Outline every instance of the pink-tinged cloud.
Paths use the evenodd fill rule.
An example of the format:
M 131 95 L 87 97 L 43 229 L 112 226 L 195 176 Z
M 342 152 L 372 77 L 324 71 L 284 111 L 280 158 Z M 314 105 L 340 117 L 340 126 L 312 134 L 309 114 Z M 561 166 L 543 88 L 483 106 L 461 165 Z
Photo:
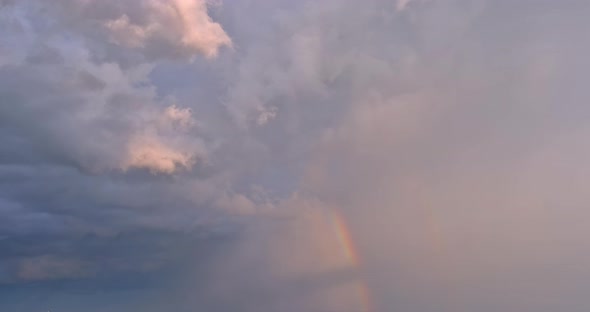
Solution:
M 120 16 L 103 22 L 111 41 L 129 48 L 144 49 L 156 42 L 167 42 L 169 46 L 192 58 L 200 53 L 209 58 L 215 57 L 222 46 L 231 46 L 231 40 L 219 23 L 212 21 L 208 14 L 206 0 L 176 0 L 170 1 L 153 0 L 145 2 L 142 6 L 142 14 L 141 21 L 132 21 L 127 12 L 122 11 Z

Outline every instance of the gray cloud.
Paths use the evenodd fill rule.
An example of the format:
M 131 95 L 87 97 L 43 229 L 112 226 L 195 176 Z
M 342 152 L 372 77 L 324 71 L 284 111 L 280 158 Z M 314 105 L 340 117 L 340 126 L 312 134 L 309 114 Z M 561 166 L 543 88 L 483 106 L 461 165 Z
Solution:
M 0 308 L 15 311 L 59 310 L 116 311 L 366 311 L 371 304 L 374 311 L 514 311 L 584 311 L 588 251 L 586 202 L 588 137 L 585 77 L 590 44 L 584 33 L 589 6 L 580 2 L 446 1 L 321 1 L 226 2 L 221 6 L 202 1 L 56 1 L 54 5 L 33 1 L 0 1 L 0 285 Z

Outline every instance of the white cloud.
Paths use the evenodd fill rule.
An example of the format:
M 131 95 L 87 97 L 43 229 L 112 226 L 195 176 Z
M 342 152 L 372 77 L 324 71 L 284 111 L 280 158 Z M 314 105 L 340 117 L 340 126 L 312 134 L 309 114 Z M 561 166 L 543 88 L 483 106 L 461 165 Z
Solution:
M 171 174 L 181 168 L 189 169 L 195 162 L 194 156 L 190 154 L 173 148 L 164 144 L 156 139 L 148 137 L 138 137 L 132 138 L 127 148 L 127 152 L 121 164 L 121 169 L 126 170 L 133 168 L 147 169 L 154 173 L 160 173 Z
M 145 41 L 147 37 L 152 35 L 155 25 L 148 25 L 147 27 L 143 28 L 137 25 L 130 24 L 129 17 L 125 14 L 115 20 L 106 21 L 105 25 L 111 32 L 111 39 L 116 43 L 124 45 L 133 48 L 139 48 L 145 46 Z
M 195 124 L 195 120 L 193 118 L 192 113 L 190 108 L 180 108 L 175 105 L 171 105 L 166 108 L 160 120 L 162 127 L 176 127 L 183 130 L 187 130 Z
M 140 20 L 136 23 L 130 21 L 129 13 L 139 13 L 122 11 L 118 17 L 105 21 L 104 24 L 112 40 L 117 43 L 131 48 L 142 49 L 174 49 L 170 52 L 171 56 L 176 53 L 191 58 L 201 54 L 209 58 L 215 57 L 222 46 L 231 46 L 231 40 L 219 24 L 212 21 L 207 12 L 207 4 L 205 0 L 174 0 L 170 1 L 152 0 L 138 5 L 135 9 L 140 11 L 141 16 L 136 19 Z M 155 47 L 163 44 L 167 46 Z M 91 7 L 88 3 L 84 5 Z M 115 6 L 115 2 L 110 5 Z

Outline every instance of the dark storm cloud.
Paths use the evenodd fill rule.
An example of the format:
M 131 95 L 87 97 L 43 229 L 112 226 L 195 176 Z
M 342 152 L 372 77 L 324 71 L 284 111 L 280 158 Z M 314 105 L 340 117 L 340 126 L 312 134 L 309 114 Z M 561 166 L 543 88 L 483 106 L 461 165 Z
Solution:
M 209 229 L 193 230 L 192 232 L 135 228 L 108 235 L 86 234 L 77 235 L 65 234 L 35 234 L 21 235 L 12 239 L 3 239 L 0 243 L 3 251 L 2 258 L 5 274 L 2 284 L 35 283 L 49 283 L 56 281 L 72 281 L 99 278 L 105 281 L 110 280 L 124 282 L 120 275 L 156 272 L 163 270 L 171 270 L 178 265 L 187 265 L 180 262 L 197 252 L 202 253 L 199 261 L 205 262 L 208 257 L 214 257 L 214 249 L 232 240 L 233 233 L 210 234 Z
M 212 173 L 202 175 L 206 152 L 190 109 L 176 105 L 174 98 L 157 96 L 147 77 L 153 65 L 144 64 L 144 59 L 153 60 L 155 45 L 162 44 L 161 50 L 169 50 L 171 58 L 192 58 L 202 54 L 214 58 L 220 45 L 229 44 L 229 39 L 217 24 L 207 20 L 206 9 L 201 1 L 180 1 L 153 7 L 141 1 L 121 7 L 114 2 L 100 4 L 104 15 L 95 16 L 91 7 L 98 3 L 78 1 L 63 1 L 49 7 L 40 1 L 4 2 L 0 20 L 3 25 L 0 64 L 0 156 L 0 191 L 1 283 L 17 286 L 21 283 L 50 283 L 65 280 L 113 279 L 115 283 L 131 282 L 138 277 L 118 277 L 132 272 L 138 276 L 167 267 L 200 247 L 183 243 L 186 238 L 195 243 L 202 238 L 185 231 L 216 232 L 217 216 L 221 213 L 212 211 L 217 197 L 231 198 L 222 176 L 217 175 L 218 169 L 206 169 Z M 101 46 L 114 51 L 118 48 L 114 33 L 135 25 L 116 23 L 111 30 L 109 20 L 126 16 L 150 18 L 144 22 L 153 25 L 167 23 L 145 37 L 147 50 L 139 46 L 130 56 L 137 60 L 122 67 L 122 60 L 115 58 L 99 61 L 101 51 L 91 49 Z M 176 24 L 170 14 L 181 14 L 185 24 Z M 213 31 L 201 38 L 193 37 L 200 31 Z M 102 27 L 105 33 L 91 34 L 94 27 Z M 187 38 L 185 43 L 174 42 L 176 35 Z M 84 19 L 81 14 L 91 14 L 93 18 Z M 177 55 L 173 49 L 183 49 Z M 172 6 L 180 9 L 175 13 Z

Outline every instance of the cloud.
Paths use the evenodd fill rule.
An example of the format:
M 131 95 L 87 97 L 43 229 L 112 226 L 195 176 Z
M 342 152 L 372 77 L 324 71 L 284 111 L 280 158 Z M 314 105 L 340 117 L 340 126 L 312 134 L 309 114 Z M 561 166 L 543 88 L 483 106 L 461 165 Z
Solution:
M 206 4 L 200 1 L 176 2 L 135 1 L 126 3 L 97 1 L 58 1 L 50 5 L 42 1 L 7 2 L 0 11 L 2 28 L 0 71 L 0 94 L 4 101 L 0 108 L 0 155 L 0 169 L 3 173 L 0 211 L 5 217 L 0 225 L 0 237 L 24 236 L 42 233 L 65 235 L 112 234 L 125 228 L 139 226 L 151 228 L 190 228 L 204 222 L 205 214 L 215 208 L 214 199 L 229 188 L 224 169 L 214 167 L 207 161 L 213 140 L 206 141 L 207 130 L 196 120 L 189 103 L 179 104 L 174 94 L 162 94 L 160 89 L 152 83 L 152 72 L 162 59 L 187 60 L 201 56 L 209 59 L 229 39 L 217 24 L 208 17 Z M 143 48 L 134 49 L 114 44 L 104 23 L 127 14 L 132 22 L 157 24 L 159 30 L 144 37 Z M 32 273 L 12 277 L 17 282 L 30 275 L 41 281 L 46 271 L 57 270 L 65 275 L 58 263 L 75 264 L 79 260 L 75 255 L 55 256 L 40 253 L 31 255 L 30 265 L 14 265 L 14 271 L 21 267 Z M 155 58 L 148 50 L 157 46 L 168 52 Z M 182 175 L 172 190 L 168 177 Z M 219 42 L 211 36 L 221 35 Z M 79 278 L 88 278 L 83 271 Z M 45 279 L 55 278 L 50 273 Z
M 0 15 L 0 133 L 0 279 L 1 310 L 37 311 L 54 305 L 61 311 L 170 311 L 335 311 L 350 309 L 441 311 L 564 311 L 585 300 L 580 289 L 587 289 L 586 159 L 588 155 L 586 60 L 590 47 L 584 32 L 589 5 L 580 3 L 489 1 L 318 1 L 226 2 L 222 8 L 203 1 L 84 1 L 60 0 L 50 3 L 32 0 L 3 2 Z
M 190 168 L 194 161 L 190 154 L 186 154 L 175 150 L 169 147 L 165 146 L 161 143 L 150 138 L 136 138 L 131 140 L 129 145 L 127 154 L 120 165 L 123 170 L 127 170 L 130 168 L 144 168 L 156 173 L 160 172 L 170 174 L 175 172 L 179 167 Z
M 198 54 L 211 58 L 216 56 L 221 46 L 231 46 L 231 40 L 219 24 L 212 21 L 207 12 L 207 4 L 205 0 L 176 0 L 172 1 L 151 1 L 144 3 L 139 2 L 137 6 L 129 10 L 141 10 L 141 16 L 138 20 L 138 24 L 130 21 L 130 17 L 125 11 L 117 12 L 120 16 L 103 22 L 110 38 L 116 43 L 130 48 L 145 49 L 145 53 L 150 54 L 149 49 L 157 50 L 161 52 L 166 49 L 172 49 L 171 56 L 175 53 L 192 58 Z M 87 3 L 81 10 L 90 10 L 92 5 Z M 138 12 L 130 12 L 136 16 Z
M 161 122 L 164 127 L 178 127 L 182 129 L 187 129 L 194 125 L 195 122 L 192 116 L 190 108 L 180 108 L 174 105 L 171 105 L 166 108 L 161 118 Z
M 54 257 L 46 256 L 40 256 L 42 257 L 28 258 L 20 262 L 17 269 L 16 276 L 17 279 L 29 282 L 32 281 L 46 280 L 54 278 L 78 278 L 91 276 L 91 273 L 83 270 L 84 264 L 79 262 L 68 259 L 58 259 Z
M 171 1 L 155 0 L 151 1 L 135 0 L 122 3 L 115 1 L 59 0 L 49 5 L 45 1 L 28 0 L 15 3 L 8 2 L 3 8 L 7 29 L 29 34 L 21 38 L 17 44 L 30 43 L 40 38 L 55 38 L 67 34 L 89 47 L 93 58 L 127 65 L 164 60 L 194 60 L 200 56 L 210 59 L 215 58 L 222 47 L 231 47 L 232 41 L 219 23 L 212 20 L 208 13 L 209 2 L 202 0 L 177 0 Z M 14 51 L 9 50 L 4 52 L 10 56 Z
M 15 52 L 0 71 L 0 79 L 11 81 L 2 91 L 12 104 L 4 106 L 3 113 L 6 125 L 25 137 L 27 142 L 43 153 L 50 154 L 64 162 L 72 162 L 85 170 L 96 172 L 121 169 L 142 168 L 152 171 L 170 174 L 182 167 L 189 169 L 196 160 L 204 155 L 202 143 L 197 139 L 189 140 L 194 122 L 189 109 L 176 106 L 171 99 L 158 98 L 148 76 L 154 66 L 140 62 L 130 67 L 117 63 L 119 59 L 97 61 L 91 47 L 109 47 L 108 39 L 86 33 L 101 19 L 113 14 L 141 14 L 159 29 L 180 33 L 161 36 L 190 38 L 168 43 L 179 49 L 187 45 L 186 57 L 192 57 L 198 52 L 212 56 L 217 50 L 218 44 L 202 45 L 198 33 L 222 29 L 206 16 L 206 4 L 199 1 L 180 1 L 172 4 L 140 1 L 121 6 L 114 3 L 90 1 L 61 1 L 50 7 L 40 2 L 28 1 L 7 6 L 4 13 L 16 28 L 7 31 L 6 38 L 16 43 L 10 52 Z M 49 35 L 53 31 L 61 31 L 64 26 L 76 33 L 73 41 Z M 52 117 L 34 123 L 22 130 L 23 126 L 47 110 Z M 78 19 L 80 15 L 59 18 L 67 10 L 89 15 L 87 19 Z M 177 28 L 160 24 L 184 19 Z M 43 8 L 57 15 L 36 15 Z M 41 23 L 53 24 L 55 29 L 40 28 Z M 27 86 L 37 91 L 28 92 L 20 86 Z M 101 8 L 96 16 L 90 11 Z M 193 25 L 198 19 L 203 25 Z M 211 40 L 206 32 L 202 37 Z M 18 40 L 25 35 L 29 40 Z M 152 40 L 152 34 L 143 39 Z M 70 23 L 86 23 L 75 26 Z M 167 16 L 174 13 L 182 16 Z M 57 17 L 61 21 L 53 23 Z
M 398 11 L 402 11 L 408 6 L 411 1 L 412 0 L 397 0 L 396 4 L 396 8 Z
M 98 66 L 82 60 L 82 68 L 73 70 L 55 66 L 12 66 L 0 70 L 0 78 L 9 81 L 2 90 L 13 103 L 4 107 L 5 126 L 15 130 L 23 127 L 25 122 L 29 122 L 47 110 L 51 109 L 51 117 L 31 125 L 24 134 L 32 145 L 46 153 L 53 154 L 64 161 L 73 162 L 89 171 L 101 171 L 119 168 L 126 168 L 142 163 L 138 166 L 156 170 L 162 169 L 151 165 L 157 163 L 157 159 L 188 166 L 195 154 L 198 143 L 187 143 L 182 147 L 173 147 L 172 143 L 185 135 L 190 124 L 190 117 L 182 110 L 175 112 L 181 114 L 170 116 L 172 108 L 159 109 L 157 100 L 149 88 L 135 88 L 131 85 L 137 82 L 115 65 L 106 64 Z M 10 89 L 16 84 L 25 84 L 38 90 L 34 93 L 29 93 L 22 89 Z M 178 123 L 181 125 L 175 128 L 158 126 L 157 122 Z M 177 166 L 169 164 L 164 171 L 171 173 Z M 50 80 L 49 75 L 61 75 L 61 78 Z M 126 107 L 135 111 L 126 112 Z

